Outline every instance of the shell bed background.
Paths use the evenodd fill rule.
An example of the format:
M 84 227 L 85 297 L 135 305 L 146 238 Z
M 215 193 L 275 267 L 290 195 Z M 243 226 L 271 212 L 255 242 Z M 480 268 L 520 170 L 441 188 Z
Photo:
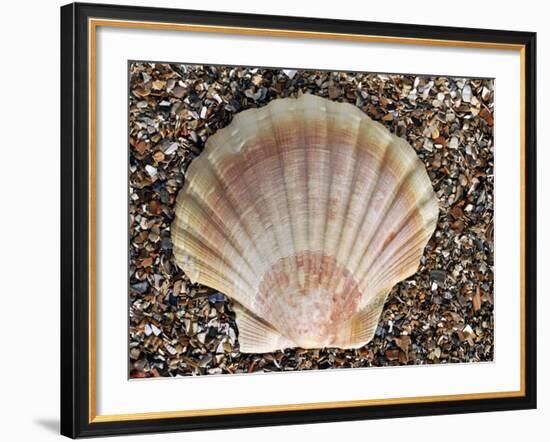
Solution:
M 131 63 L 130 68 L 130 148 L 129 192 L 130 252 L 129 272 L 130 290 L 130 377 L 141 377 L 254 372 L 437 363 L 487 361 L 493 358 L 493 80 L 372 74 L 147 63 Z M 436 232 L 427 246 L 418 273 L 394 287 L 388 298 L 374 338 L 368 345 L 356 350 L 309 350 L 293 349 L 266 354 L 241 354 L 231 301 L 209 288 L 192 284 L 174 262 L 169 230 L 177 193 L 184 183 L 184 174 L 190 162 L 201 152 L 208 137 L 230 123 L 234 114 L 248 108 L 262 106 L 279 97 L 294 96 L 301 92 L 352 103 L 413 146 L 426 167 L 439 200 L 440 216 Z

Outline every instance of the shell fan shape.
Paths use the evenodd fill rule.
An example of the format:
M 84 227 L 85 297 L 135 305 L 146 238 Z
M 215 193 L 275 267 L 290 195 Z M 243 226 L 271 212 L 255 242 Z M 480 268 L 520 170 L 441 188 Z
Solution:
M 409 144 L 369 118 L 355 106 L 309 95 L 296 98 L 275 99 L 263 108 L 247 110 L 236 115 L 231 124 L 210 137 L 203 152 L 188 167 L 185 184 L 177 198 L 172 234 L 176 261 L 191 280 L 218 290 L 234 301 L 241 353 L 261 353 L 294 347 L 311 348 L 358 348 L 372 340 L 387 295 L 393 286 L 416 272 L 425 246 L 434 231 L 438 216 L 437 200 L 424 165 Z

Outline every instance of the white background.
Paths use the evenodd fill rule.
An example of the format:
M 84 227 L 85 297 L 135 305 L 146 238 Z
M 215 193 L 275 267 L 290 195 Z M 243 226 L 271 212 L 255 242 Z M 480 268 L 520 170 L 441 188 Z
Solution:
M 9 440 L 45 440 L 58 438 L 58 406 L 59 240 L 59 120 L 59 1 L 11 2 L 3 8 L 1 80 L 2 166 L 0 177 L 2 204 L 0 223 L 2 237 L 0 274 L 2 278 L 0 327 L 3 341 L 0 369 L 2 420 L 0 435 Z M 542 352 L 542 345 L 549 337 L 549 326 L 539 320 L 539 410 L 529 411 L 421 418 L 223 431 L 154 436 L 158 440 L 242 441 L 251 439 L 274 440 L 333 440 L 338 437 L 354 435 L 376 439 L 388 438 L 406 438 L 410 440 L 448 440 L 519 439 L 547 428 L 550 415 L 547 408 L 548 383 L 542 374 L 547 364 L 547 355 Z M 431 24 L 539 31 L 539 146 L 545 145 L 543 122 L 548 118 L 544 105 L 550 97 L 543 79 L 548 75 L 548 61 L 540 56 L 550 47 L 550 34 L 546 31 L 548 14 L 536 8 L 540 2 L 526 1 L 519 3 L 463 1 L 449 7 L 424 4 L 413 7 L 409 1 L 394 0 L 389 8 L 387 2 L 356 4 L 350 1 L 340 10 L 334 2 L 299 2 L 291 1 L 263 2 L 239 0 L 231 2 L 213 1 L 197 4 L 204 9 Z M 539 151 L 539 226 L 543 225 L 542 190 L 550 184 L 542 175 L 545 154 L 542 147 Z M 129 4 L 159 6 L 194 7 L 188 1 L 125 1 Z M 546 235 L 539 229 L 539 276 L 543 274 L 543 252 Z M 539 319 L 548 303 L 544 298 L 544 287 L 539 277 Z
M 97 265 L 97 411 L 99 415 L 319 402 L 507 391 L 519 391 L 519 238 L 520 208 L 519 185 L 520 58 L 518 51 L 487 50 L 383 44 L 225 35 L 182 32 L 168 32 L 100 27 L 97 32 Z M 495 172 L 495 232 L 495 356 L 494 362 L 479 364 L 444 364 L 427 367 L 396 367 L 379 369 L 319 371 L 240 376 L 188 377 L 167 380 L 151 379 L 127 382 L 127 323 L 121 319 L 127 316 L 127 179 L 127 150 L 121 147 L 127 144 L 127 79 L 128 59 L 150 60 L 155 59 L 243 65 L 309 67 L 342 71 L 437 73 L 466 77 L 496 77 L 496 83 Z M 205 389 L 218 394 L 204 394 Z

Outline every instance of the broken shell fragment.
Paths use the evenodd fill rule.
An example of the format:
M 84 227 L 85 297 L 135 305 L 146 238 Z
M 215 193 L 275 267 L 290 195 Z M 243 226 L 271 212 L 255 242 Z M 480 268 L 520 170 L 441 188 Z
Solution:
M 438 215 L 438 203 L 424 165 L 406 141 L 393 135 L 354 106 L 308 95 L 297 98 L 276 99 L 263 108 L 247 110 L 235 116 L 231 124 L 210 137 L 203 152 L 188 168 L 185 184 L 177 198 L 172 234 L 176 261 L 191 280 L 216 289 L 234 300 L 241 353 L 263 353 L 291 347 L 314 348 L 332 347 L 359 348 L 371 340 L 380 317 L 386 297 L 393 286 L 416 272 L 425 246 L 434 231 Z

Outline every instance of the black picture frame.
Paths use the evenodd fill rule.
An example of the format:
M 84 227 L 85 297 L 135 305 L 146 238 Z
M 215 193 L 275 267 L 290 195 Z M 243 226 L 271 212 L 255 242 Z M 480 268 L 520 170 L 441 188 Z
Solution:
M 351 21 L 154 8 L 72 3 L 61 8 L 61 434 L 72 438 L 109 435 L 293 424 L 462 413 L 536 408 L 536 92 L 536 33 L 524 32 Z M 524 340 L 524 394 L 520 396 L 412 403 L 266 412 L 210 416 L 149 418 L 134 420 L 93 421 L 90 417 L 90 323 L 89 284 L 90 272 L 89 211 L 90 189 L 88 175 L 90 160 L 87 148 L 89 136 L 89 33 L 88 20 L 92 18 L 234 27 L 382 36 L 496 44 L 521 45 L 524 52 L 524 195 Z

